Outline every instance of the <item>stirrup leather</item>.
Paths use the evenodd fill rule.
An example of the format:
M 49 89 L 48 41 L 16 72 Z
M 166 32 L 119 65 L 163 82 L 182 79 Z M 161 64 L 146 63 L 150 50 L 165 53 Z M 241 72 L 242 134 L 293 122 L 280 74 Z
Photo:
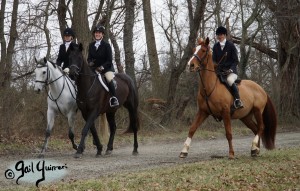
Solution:
M 118 99 L 114 96 L 112 97 L 111 97 L 109 101 L 110 105 L 110 107 L 114 107 L 119 106 L 119 104 Z M 115 103 L 113 105 L 112 103 L 113 99 Z

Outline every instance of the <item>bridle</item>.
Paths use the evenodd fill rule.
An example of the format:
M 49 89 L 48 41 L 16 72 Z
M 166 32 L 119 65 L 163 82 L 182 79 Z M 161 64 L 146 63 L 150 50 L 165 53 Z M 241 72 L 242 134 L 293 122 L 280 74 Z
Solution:
M 66 75 L 62 74 L 61 76 L 50 82 L 48 82 L 50 77 L 50 72 L 49 67 L 47 63 L 44 64 L 46 65 L 37 65 L 36 68 L 41 68 L 46 67 L 47 69 L 47 77 L 45 81 L 36 80 L 34 81 L 40 83 L 45 84 L 46 87 L 51 84 L 57 81 L 64 76 Z M 52 97 L 51 92 L 47 90 L 47 95 L 50 100 L 56 103 L 57 107 L 60 112 L 61 113 L 62 113 L 57 102 L 57 101 L 60 97 L 64 89 L 66 82 L 65 84 L 66 80 L 65 78 L 63 85 L 59 94 L 57 97 L 58 98 L 53 98 L 53 95 Z M 68 83 L 67 83 L 69 90 L 73 98 L 76 100 L 76 96 L 74 95 L 73 94 L 70 87 Z M 74 87 L 75 89 L 76 91 L 76 87 Z
M 47 67 L 47 77 L 45 81 L 36 80 L 34 81 L 40 83 L 45 84 L 45 86 L 49 85 L 60 79 L 60 78 L 64 76 L 63 73 L 61 76 L 54 80 L 50 82 L 48 82 L 49 80 L 50 75 L 50 71 L 48 65 L 46 64 L 44 65 L 37 65 L 36 68 L 40 68 Z
M 216 87 L 216 85 L 218 78 L 216 78 L 216 81 L 214 86 L 211 92 L 209 93 L 208 93 L 206 88 L 204 82 L 203 78 L 200 72 L 204 70 L 211 72 L 216 72 L 215 70 L 207 69 L 205 66 L 204 62 L 205 58 L 207 58 L 206 61 L 208 64 L 208 53 L 210 49 L 210 47 L 209 46 L 205 46 L 207 49 L 204 55 L 200 58 L 197 53 L 194 53 L 193 56 L 198 60 L 199 64 L 199 66 L 197 70 L 196 70 L 199 75 L 202 86 L 204 91 L 204 95 L 202 95 L 205 99 L 208 109 L 210 113 L 214 118 L 215 120 L 219 122 L 221 120 L 215 116 L 212 111 L 209 104 L 208 100 L 211 95 L 214 91 Z M 199 51 L 202 49 L 198 50 Z
M 81 72 L 82 68 L 82 66 L 80 67 L 75 64 L 72 64 L 68 67 L 72 70 L 71 71 L 73 70 L 70 68 L 75 68 L 74 73 L 75 71 L 74 75 L 77 77 L 81 75 L 81 76 L 94 77 L 93 83 L 91 85 L 86 94 L 87 96 L 87 98 L 90 92 L 91 92 L 92 88 L 96 82 L 97 76 L 97 74 L 92 74 L 94 75 L 88 74 Z M 76 82 L 77 84 L 77 80 L 75 80 Z M 84 64 L 86 63 L 81 63 Z
M 208 71 L 215 72 L 214 70 L 206 69 L 204 63 L 205 58 L 207 58 L 206 60 L 208 63 L 208 55 L 210 48 L 209 46 L 205 46 L 207 50 L 206 51 L 204 55 L 200 58 L 197 53 L 194 53 L 193 56 L 197 59 L 199 63 L 199 68 L 195 71 L 200 72 L 202 70 L 206 70 Z M 198 50 L 199 51 L 202 49 Z

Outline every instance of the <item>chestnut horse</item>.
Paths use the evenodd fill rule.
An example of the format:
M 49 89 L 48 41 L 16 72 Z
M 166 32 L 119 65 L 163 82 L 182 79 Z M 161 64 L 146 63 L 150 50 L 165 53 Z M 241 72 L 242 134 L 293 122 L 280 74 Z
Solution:
M 70 50 L 69 60 L 70 68 L 70 75 L 74 78 L 77 85 L 78 92 L 77 95 L 77 103 L 78 107 L 81 111 L 83 117 L 86 122 L 82 131 L 81 140 L 74 158 L 80 158 L 85 148 L 85 139 L 90 129 L 94 139 L 94 143 L 97 147 L 97 156 L 101 155 L 102 150 L 102 146 L 95 128 L 94 122 L 100 114 L 106 113 L 108 124 L 109 122 L 110 135 L 107 147 L 106 155 L 112 154 L 114 138 L 116 130 L 115 113 L 119 107 L 110 107 L 109 102 L 110 94 L 98 79 L 98 75 L 87 63 L 83 56 L 82 49 L 83 51 L 82 43 L 78 46 L 74 46 L 71 44 L 69 48 Z M 117 85 L 116 92 L 117 97 L 121 106 L 123 105 L 128 110 L 129 116 L 129 124 L 127 132 L 133 132 L 134 136 L 133 150 L 132 155 L 138 155 L 138 150 L 137 132 L 139 128 L 138 107 L 138 95 L 137 88 L 131 78 L 127 75 L 123 73 L 117 73 L 114 79 Z
M 234 151 L 232 143 L 232 136 L 231 119 L 240 119 L 247 127 L 251 129 L 255 136 L 252 142 L 251 152 L 251 156 L 256 156 L 259 154 L 260 146 L 260 140 L 261 138 L 266 149 L 270 150 L 275 148 L 275 139 L 277 124 L 277 118 L 274 106 L 266 92 L 256 83 L 250 80 L 242 80 L 238 85 L 241 99 L 244 105 L 243 108 L 236 110 L 232 113 L 231 108 L 234 98 L 224 85 L 220 81 L 215 70 L 215 64 L 212 59 L 212 52 L 209 45 L 209 37 L 205 41 L 199 38 L 198 44 L 193 55 L 188 64 L 190 72 L 198 72 L 200 77 L 199 90 L 197 99 L 198 103 L 198 111 L 189 131 L 187 140 L 185 141 L 184 146 L 180 154 L 180 158 L 185 158 L 188 154 L 188 150 L 190 146 L 192 137 L 197 129 L 210 114 L 216 119 L 224 120 L 223 121 L 229 146 L 229 158 L 234 159 Z

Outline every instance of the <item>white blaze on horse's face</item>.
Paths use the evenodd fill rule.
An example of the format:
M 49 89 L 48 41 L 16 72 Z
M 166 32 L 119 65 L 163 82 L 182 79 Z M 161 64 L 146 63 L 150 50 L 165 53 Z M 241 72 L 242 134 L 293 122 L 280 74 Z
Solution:
M 188 62 L 188 67 L 190 71 L 190 72 L 194 71 L 195 67 L 194 69 L 194 63 L 192 63 L 192 60 L 196 57 L 194 55 L 198 53 L 198 52 L 201 48 L 201 45 L 198 45 L 195 49 L 195 50 L 193 54 L 193 55 Z
M 35 72 L 36 77 L 34 85 L 34 91 L 36 91 L 38 93 L 45 87 L 47 79 L 47 68 L 46 66 L 44 67 L 40 65 L 37 65 L 37 66 L 34 72 Z

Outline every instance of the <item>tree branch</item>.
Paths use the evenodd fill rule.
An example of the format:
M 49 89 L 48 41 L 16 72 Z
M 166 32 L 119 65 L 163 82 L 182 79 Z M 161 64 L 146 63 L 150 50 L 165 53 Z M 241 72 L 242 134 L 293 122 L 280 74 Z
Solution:
M 276 51 L 272 50 L 269 48 L 259 43 L 253 42 L 251 44 L 251 39 L 247 39 L 245 42 L 245 44 L 246 44 L 265 54 L 266 54 L 272 58 L 278 60 L 278 55 Z M 232 37 L 232 41 L 237 44 L 240 44 L 241 42 L 241 38 L 233 36 Z

